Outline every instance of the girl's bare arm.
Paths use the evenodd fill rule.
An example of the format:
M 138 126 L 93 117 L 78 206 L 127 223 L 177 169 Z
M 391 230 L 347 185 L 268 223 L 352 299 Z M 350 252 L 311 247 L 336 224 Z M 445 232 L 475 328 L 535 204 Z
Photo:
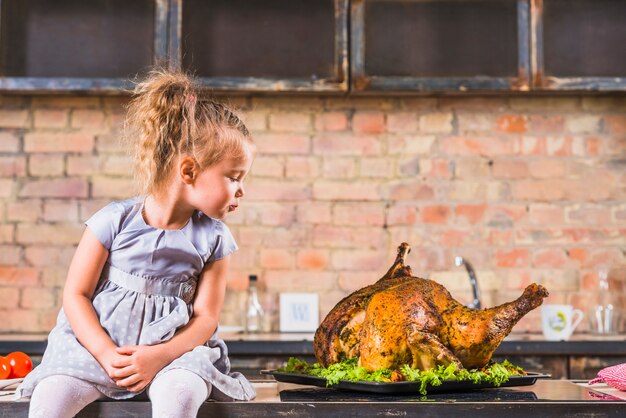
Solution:
M 92 298 L 103 267 L 108 257 L 108 252 L 90 229 L 86 228 L 71 262 L 63 294 L 63 309 L 78 340 L 98 361 L 110 375 L 113 370 L 111 364 L 114 358 L 120 356 L 114 351 L 117 347 L 102 327 L 92 304 Z

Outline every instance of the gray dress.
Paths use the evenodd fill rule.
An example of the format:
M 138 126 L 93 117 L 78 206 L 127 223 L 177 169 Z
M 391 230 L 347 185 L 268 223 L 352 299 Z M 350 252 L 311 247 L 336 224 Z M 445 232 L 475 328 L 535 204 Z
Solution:
M 146 224 L 142 215 L 143 200 L 136 198 L 108 204 L 85 223 L 110 252 L 92 300 L 101 324 L 116 345 L 154 345 L 171 339 L 176 331 L 187 324 L 193 312 L 192 302 L 198 278 L 205 264 L 223 258 L 236 250 L 237 246 L 228 228 L 221 222 L 196 211 L 185 227 L 178 230 L 157 229 Z M 55 327 L 48 336 L 48 344 L 40 365 L 29 374 L 18 388 L 17 396 L 30 396 L 36 386 L 43 378 L 58 374 L 73 376 L 93 383 L 104 395 L 116 399 L 130 398 L 137 395 L 117 386 L 91 354 L 78 342 L 61 308 Z M 242 374 L 231 371 L 225 343 L 217 337 L 217 331 L 209 341 L 176 359 L 159 372 L 157 376 L 170 369 L 185 369 L 195 373 L 212 386 L 211 398 L 221 400 L 248 400 L 254 398 L 256 392 Z

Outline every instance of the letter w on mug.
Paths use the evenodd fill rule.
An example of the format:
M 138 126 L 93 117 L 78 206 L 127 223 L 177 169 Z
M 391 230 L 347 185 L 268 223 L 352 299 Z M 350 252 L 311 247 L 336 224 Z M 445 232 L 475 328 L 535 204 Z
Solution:
M 572 305 L 552 304 L 543 305 L 541 309 L 542 327 L 544 338 L 551 341 L 564 341 L 569 339 L 575 329 L 580 323 L 584 315 L 580 309 L 575 309 Z

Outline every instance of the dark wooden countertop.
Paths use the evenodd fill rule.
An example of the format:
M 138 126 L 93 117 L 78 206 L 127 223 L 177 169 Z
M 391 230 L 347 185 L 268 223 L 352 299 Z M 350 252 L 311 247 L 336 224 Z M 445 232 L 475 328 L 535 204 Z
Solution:
M 515 388 L 483 390 L 423 397 L 418 395 L 394 396 L 387 399 L 378 397 L 369 398 L 365 395 L 351 392 L 335 391 L 335 397 L 324 395 L 316 397 L 314 391 L 318 389 L 322 393 L 328 393 L 329 389 L 308 387 L 272 382 L 254 382 L 258 398 L 249 402 L 206 402 L 200 409 L 197 417 L 235 417 L 284 416 L 336 418 L 350 416 L 425 416 L 436 418 L 463 416 L 479 416 L 483 418 L 519 418 L 565 416 L 618 418 L 626 416 L 626 401 L 618 400 L 564 380 L 540 380 L 534 385 Z M 145 401 L 135 401 L 109 402 L 95 402 L 81 412 L 77 417 L 150 416 L 150 403 Z M 13 418 L 28 417 L 28 402 L 0 402 L 0 418 Z M 299 395 L 301 400 L 285 401 L 285 397 L 297 400 Z

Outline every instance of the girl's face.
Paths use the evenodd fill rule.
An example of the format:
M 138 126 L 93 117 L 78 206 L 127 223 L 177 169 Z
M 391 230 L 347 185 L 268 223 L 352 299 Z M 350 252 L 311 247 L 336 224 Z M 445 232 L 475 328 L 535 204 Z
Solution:
M 250 169 L 253 159 L 253 154 L 250 146 L 246 146 L 245 155 L 244 159 L 225 159 L 214 165 L 207 168 L 199 173 L 196 180 L 191 188 L 191 192 L 189 196 L 191 205 L 211 217 L 218 219 L 223 219 L 227 214 L 236 210 L 239 205 L 239 200 L 245 195 L 243 183 Z

